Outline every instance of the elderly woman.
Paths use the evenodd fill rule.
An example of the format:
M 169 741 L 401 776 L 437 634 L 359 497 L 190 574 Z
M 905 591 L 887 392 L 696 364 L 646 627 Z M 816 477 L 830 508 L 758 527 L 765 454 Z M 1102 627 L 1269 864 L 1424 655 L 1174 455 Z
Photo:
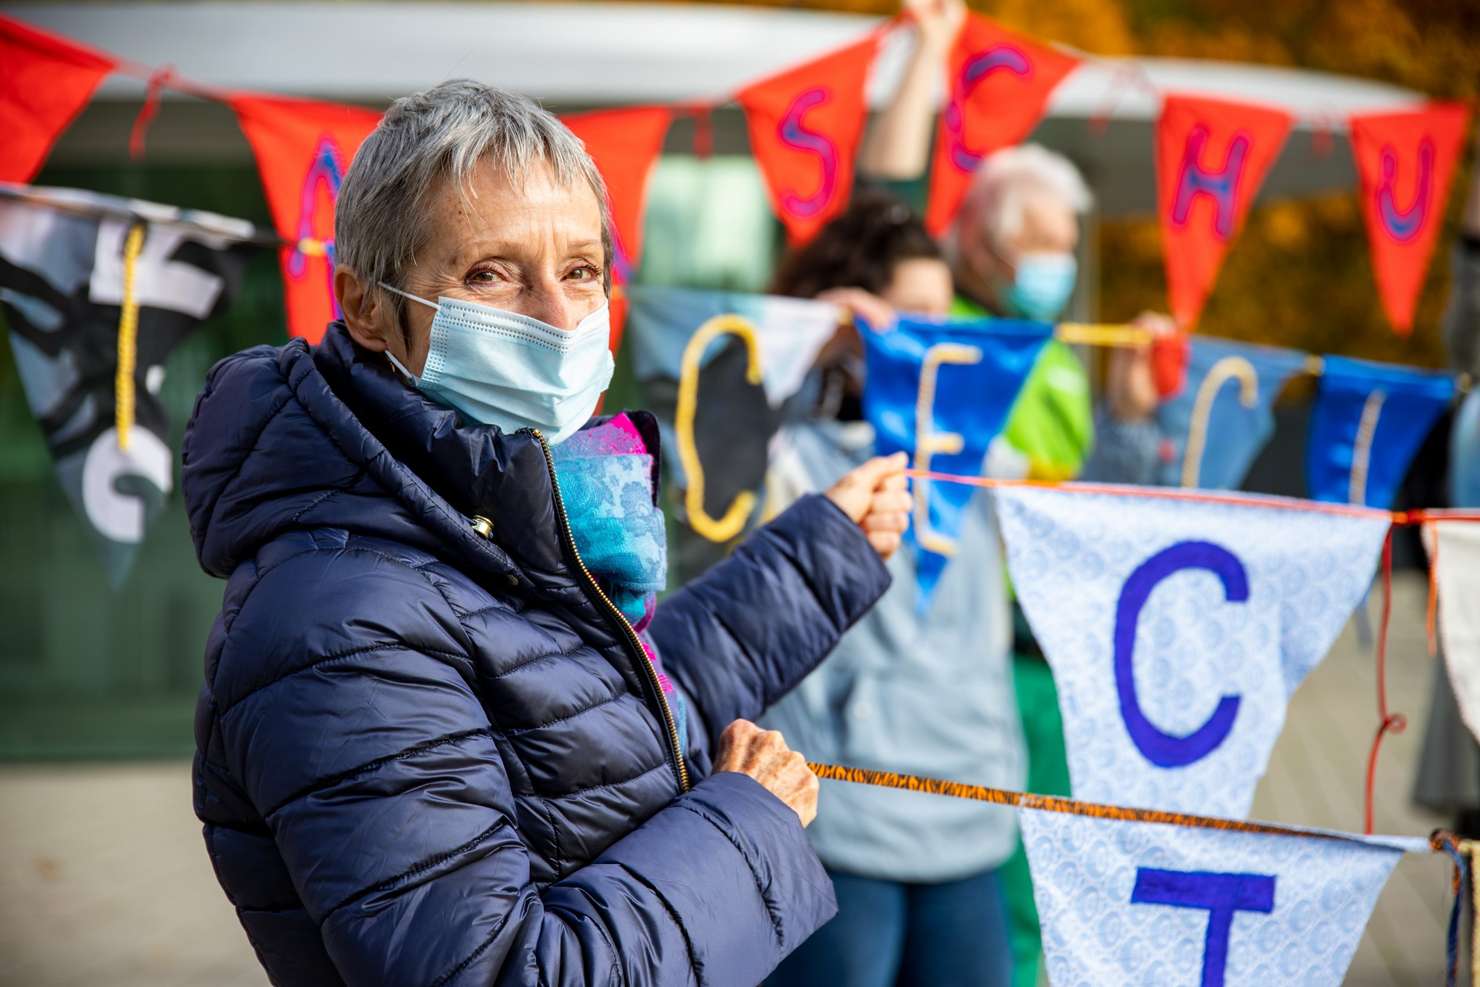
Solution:
M 342 314 L 318 346 L 258 347 L 225 360 L 210 372 L 185 441 L 183 483 L 201 565 L 227 582 L 222 612 L 210 636 L 196 729 L 195 804 L 214 869 L 271 980 L 278 985 L 755 984 L 835 912 L 833 890 L 802 830 L 816 812 L 817 779 L 780 738 L 748 723 L 813 668 L 889 584 L 882 558 L 896 549 L 909 507 L 901 462 L 874 460 L 777 518 L 704 578 L 653 606 L 665 570 L 653 420 L 639 413 L 587 422 L 611 375 L 607 317 L 610 241 L 602 181 L 574 135 L 529 100 L 461 81 L 396 101 L 356 156 L 337 201 L 335 288 Z

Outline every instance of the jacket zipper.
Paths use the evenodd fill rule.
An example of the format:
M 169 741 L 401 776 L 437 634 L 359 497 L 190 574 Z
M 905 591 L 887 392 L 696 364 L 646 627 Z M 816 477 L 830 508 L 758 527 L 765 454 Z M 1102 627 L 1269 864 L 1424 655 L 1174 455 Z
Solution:
M 559 486 L 549 442 L 539 429 L 530 429 L 542 447 L 554 495 L 554 500 L 564 542 L 574 559 L 588 586 L 623 630 L 631 652 L 645 673 L 661 712 L 669 743 L 672 763 L 681 793 L 690 789 L 690 782 L 688 770 L 680 753 L 681 747 L 675 718 L 664 695 L 653 664 L 630 622 L 603 591 L 583 561 L 576 546 Z

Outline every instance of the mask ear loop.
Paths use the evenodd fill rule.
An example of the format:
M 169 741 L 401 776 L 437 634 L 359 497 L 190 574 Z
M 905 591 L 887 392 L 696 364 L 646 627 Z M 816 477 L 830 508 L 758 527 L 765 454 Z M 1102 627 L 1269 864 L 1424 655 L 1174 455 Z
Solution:
M 381 280 L 378 285 L 387 291 L 431 308 L 435 311 L 440 311 L 440 305 L 395 287 Z M 418 385 L 418 378 L 407 369 L 390 351 L 386 350 L 384 354 L 388 360 L 407 382 L 414 387 Z M 405 335 L 405 330 L 403 325 L 402 328 L 403 335 Z

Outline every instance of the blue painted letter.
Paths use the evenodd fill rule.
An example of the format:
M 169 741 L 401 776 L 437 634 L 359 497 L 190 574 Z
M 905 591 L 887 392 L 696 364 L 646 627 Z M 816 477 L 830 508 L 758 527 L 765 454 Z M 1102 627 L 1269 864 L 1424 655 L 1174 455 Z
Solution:
M 1274 875 L 1244 873 L 1184 872 L 1139 867 L 1131 899 L 1132 904 L 1149 904 L 1204 909 L 1209 912 L 1202 967 L 1201 987 L 1223 987 L 1233 918 L 1237 911 L 1269 913 L 1273 910 L 1276 879 Z
M 817 190 L 811 197 L 804 197 L 788 190 L 782 197 L 782 205 L 787 212 L 800 217 L 815 217 L 827 207 L 835 195 L 839 165 L 839 154 L 832 142 L 822 135 L 806 128 L 804 118 L 810 110 L 827 102 L 830 94 L 826 87 L 814 87 L 800 94 L 788 108 L 779 124 L 779 138 L 785 144 L 797 150 L 816 154 L 821 170 L 821 179 Z
M 1384 146 L 1380 156 L 1382 177 L 1376 192 L 1382 225 L 1390 237 L 1401 242 L 1412 240 L 1422 228 L 1426 220 L 1433 174 L 1435 153 L 1433 141 L 1426 137 L 1420 142 L 1417 185 L 1410 206 L 1405 210 L 1398 208 L 1395 188 L 1398 165 L 1397 156 L 1391 146 Z
M 1188 134 L 1180 166 L 1172 212 L 1172 222 L 1180 227 L 1186 224 L 1193 201 L 1199 195 L 1208 196 L 1215 205 L 1214 231 L 1220 239 L 1229 240 L 1234 230 L 1238 190 L 1246 154 L 1251 143 L 1250 138 L 1241 131 L 1230 140 L 1223 168 L 1216 170 L 1205 167 L 1201 161 L 1201 154 L 1209 136 L 1207 128 L 1199 125 Z
M 1174 544 L 1149 558 L 1133 571 L 1122 587 L 1116 610 L 1113 663 L 1121 714 L 1136 748 L 1151 762 L 1163 768 L 1184 766 L 1198 761 L 1222 743 L 1231 730 L 1241 701 L 1237 695 L 1224 695 L 1206 723 L 1185 737 L 1167 733 L 1152 724 L 1140 707 L 1134 681 L 1134 655 L 1136 632 L 1140 614 L 1156 584 L 1182 569 L 1203 569 L 1211 572 L 1221 580 L 1227 602 L 1245 602 L 1249 594 L 1247 574 L 1239 559 L 1222 546 L 1202 541 L 1185 541 Z

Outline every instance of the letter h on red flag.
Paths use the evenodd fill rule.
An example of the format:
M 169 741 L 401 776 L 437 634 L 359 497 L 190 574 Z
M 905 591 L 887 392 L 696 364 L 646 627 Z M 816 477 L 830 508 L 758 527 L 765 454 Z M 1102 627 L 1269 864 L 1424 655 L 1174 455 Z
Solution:
M 935 236 L 944 232 L 953 220 L 976 168 L 990 152 L 1021 142 L 1034 129 L 1055 86 L 1079 64 L 1073 57 L 1013 34 L 985 18 L 970 13 L 952 50 L 948 67 L 948 100 L 937 135 L 931 170 L 926 225 Z
M 877 35 L 871 35 L 863 41 L 741 90 L 737 97 L 745 111 L 753 154 L 765 177 L 775 211 L 785 225 L 792 243 L 803 243 L 845 206 L 852 189 L 855 157 L 866 113 L 864 88 L 877 46 Z
M 1245 104 L 1177 95 L 1166 96 L 1157 125 L 1157 171 L 1159 211 L 1164 240 L 1164 256 L 1172 313 L 1180 325 L 1190 329 L 1196 322 L 1226 253 L 1267 172 L 1281 150 L 1291 124 L 1291 117 L 1281 110 Z
M 1442 222 L 1448 190 L 1461 149 L 1469 113 L 1462 104 L 1432 104 L 1419 110 L 1399 113 L 1357 115 L 1350 118 L 1351 143 L 1360 178 L 1360 193 L 1374 271 L 1383 307 L 1395 330 L 1403 336 L 1411 332 L 1417 300 Z
M 280 249 L 289 333 L 317 344 L 330 321 L 340 316 L 332 286 L 334 267 L 334 206 L 342 180 L 356 151 L 378 122 L 380 113 L 356 107 L 284 98 L 237 95 L 229 101 L 253 150 L 277 233 L 290 242 Z

